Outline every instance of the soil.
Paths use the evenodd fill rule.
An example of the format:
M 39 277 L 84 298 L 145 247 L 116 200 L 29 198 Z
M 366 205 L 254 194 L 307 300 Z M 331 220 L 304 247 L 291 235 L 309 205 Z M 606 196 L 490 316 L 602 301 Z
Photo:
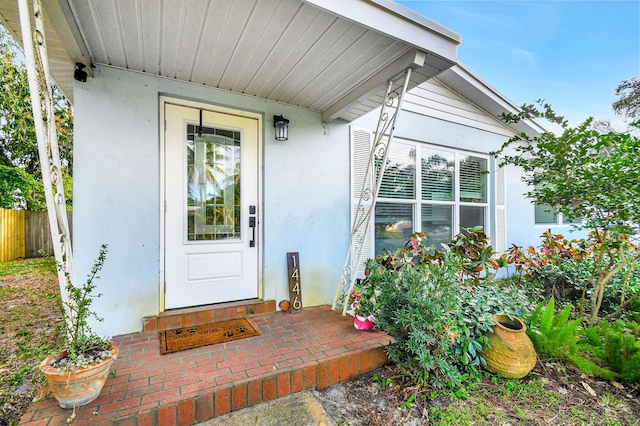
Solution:
M 526 378 L 516 381 L 497 380 L 486 377 L 472 389 L 453 395 L 416 387 L 391 365 L 319 392 L 313 391 L 326 410 L 339 425 L 433 425 L 437 424 L 532 425 L 570 425 L 579 424 L 640 425 L 640 393 L 637 388 L 585 376 L 569 366 L 550 360 L 541 360 Z M 62 323 L 58 285 L 55 275 L 41 272 L 0 277 L 0 421 L 0 425 L 16 424 L 29 405 L 41 392 L 41 380 L 37 367 L 56 338 L 58 326 Z M 437 414 L 446 411 L 458 412 L 469 416 L 469 420 L 441 417 Z M 544 393 L 539 392 L 533 384 L 542 382 Z M 406 404 L 411 395 L 415 395 L 414 400 Z
M 332 386 L 321 392 L 313 392 L 338 425 L 403 425 L 407 426 L 460 424 L 481 425 L 640 425 L 640 393 L 637 388 L 628 387 L 616 382 L 609 382 L 586 376 L 566 364 L 538 360 L 534 370 L 513 387 L 514 380 L 485 377 L 471 389 L 464 393 L 433 393 L 431 389 L 419 388 L 403 378 L 401 374 L 392 364 L 344 383 Z M 457 416 L 440 415 L 445 411 L 458 412 Z M 412 395 L 416 396 L 411 403 L 403 405 Z M 387 381 L 391 383 L 386 386 L 381 386 Z

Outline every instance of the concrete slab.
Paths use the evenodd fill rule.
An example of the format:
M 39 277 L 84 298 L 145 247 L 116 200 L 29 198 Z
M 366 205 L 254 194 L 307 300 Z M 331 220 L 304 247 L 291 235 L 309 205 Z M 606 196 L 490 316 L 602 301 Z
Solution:
M 223 425 L 228 426 L 279 426 L 284 425 L 309 426 L 336 426 L 334 420 L 327 414 L 318 400 L 308 391 L 304 391 L 245 409 L 237 411 L 200 423 L 201 426 Z

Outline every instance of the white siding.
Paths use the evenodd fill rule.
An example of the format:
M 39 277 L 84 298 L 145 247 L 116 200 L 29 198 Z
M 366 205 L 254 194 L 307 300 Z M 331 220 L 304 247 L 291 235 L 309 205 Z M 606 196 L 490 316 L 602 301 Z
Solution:
M 511 137 L 513 133 L 494 117 L 474 105 L 451 90 L 435 79 L 431 79 L 407 93 L 402 109 L 463 125 Z

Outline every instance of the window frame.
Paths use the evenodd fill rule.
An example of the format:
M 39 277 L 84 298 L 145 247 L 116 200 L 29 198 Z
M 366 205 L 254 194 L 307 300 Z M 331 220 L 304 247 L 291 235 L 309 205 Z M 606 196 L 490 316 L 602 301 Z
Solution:
M 542 227 L 557 226 L 557 227 L 564 226 L 570 226 L 576 224 L 582 224 L 583 220 L 581 219 L 574 222 L 569 221 L 565 221 L 565 216 L 555 208 L 549 205 L 540 204 L 540 205 L 533 201 L 532 204 L 534 211 L 534 226 L 538 227 Z M 540 207 L 548 207 L 548 209 L 555 212 L 556 222 L 538 222 L 536 216 L 536 208 Z
M 488 235 L 492 235 L 491 229 L 493 210 L 493 198 L 492 189 L 495 182 L 490 178 L 492 163 L 490 155 L 476 152 L 437 145 L 425 142 L 395 138 L 390 149 L 402 144 L 410 145 L 415 149 L 414 164 L 414 194 L 413 199 L 390 198 L 378 196 L 376 200 L 376 206 L 381 203 L 388 204 L 408 204 L 412 206 L 412 232 L 422 232 L 422 207 L 426 205 L 443 206 L 453 206 L 451 221 L 451 238 L 460 232 L 460 207 L 482 207 L 484 214 L 483 230 Z M 453 155 L 454 161 L 454 196 L 452 201 L 432 200 L 423 200 L 422 187 L 422 167 L 423 153 L 429 150 Z M 460 165 L 462 157 L 471 157 L 485 160 L 486 170 L 484 174 L 485 196 L 485 202 L 479 202 L 461 201 L 460 186 Z M 377 238 L 374 232 L 373 239 L 373 248 L 374 254 L 379 254 L 375 249 L 378 245 Z M 374 224 L 376 219 L 376 211 L 373 215 Z

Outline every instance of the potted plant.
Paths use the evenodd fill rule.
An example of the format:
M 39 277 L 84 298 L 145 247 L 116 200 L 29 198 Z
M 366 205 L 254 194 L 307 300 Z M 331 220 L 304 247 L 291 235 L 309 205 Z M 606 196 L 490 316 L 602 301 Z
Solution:
M 373 282 L 368 279 L 368 270 L 364 272 L 367 278 L 355 284 L 352 294 L 351 310 L 354 316 L 354 327 L 359 330 L 368 330 L 372 328 L 376 321 L 375 315 L 379 307 L 379 303 L 377 300 L 377 293 Z
M 69 273 L 65 271 L 67 301 L 63 303 L 62 309 L 65 331 L 63 338 L 63 350 L 57 355 L 46 358 L 40 365 L 40 369 L 46 377 L 51 391 L 63 408 L 73 408 L 89 403 L 98 397 L 107 378 L 111 364 L 118 354 L 118 349 L 110 339 L 98 336 L 93 332 L 88 323 L 90 316 L 102 321 L 90 308 L 93 298 L 101 295 L 92 295 L 96 287 L 93 281 L 99 278 L 97 274 L 101 270 L 104 263 L 107 251 L 107 245 L 102 245 L 98 257 L 91 270 L 85 283 L 80 286 L 74 286 L 69 278 Z

